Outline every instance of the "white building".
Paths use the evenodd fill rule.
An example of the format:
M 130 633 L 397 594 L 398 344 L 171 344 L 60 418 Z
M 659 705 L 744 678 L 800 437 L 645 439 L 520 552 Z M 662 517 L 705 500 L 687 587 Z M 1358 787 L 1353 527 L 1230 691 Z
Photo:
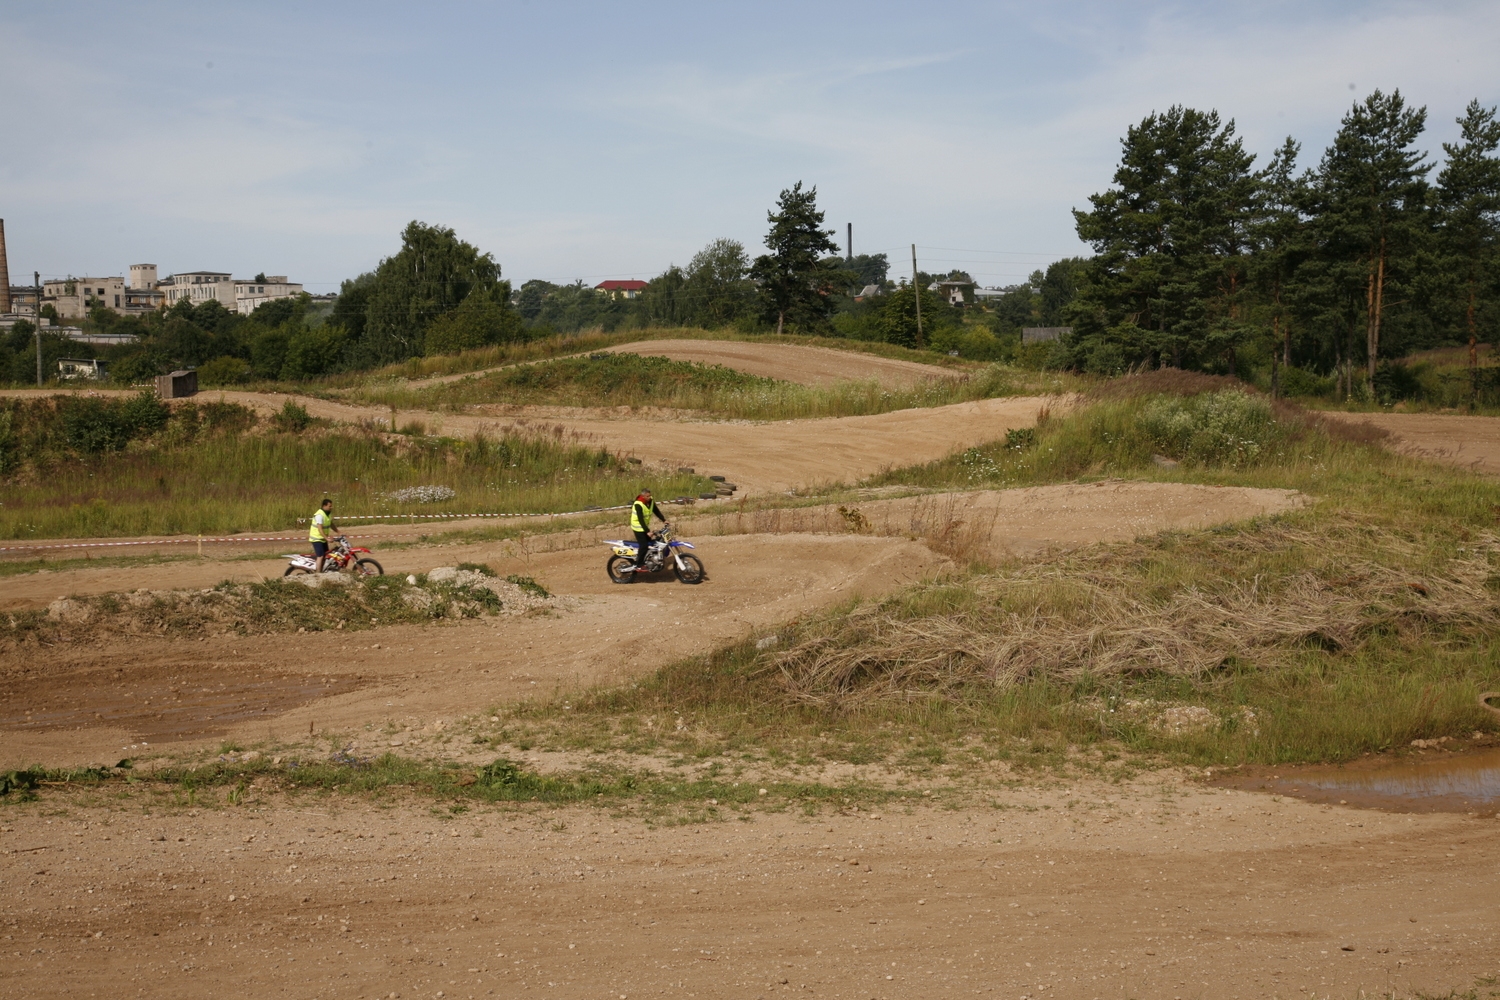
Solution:
M 164 292 L 166 305 L 170 308 L 185 298 L 194 306 L 215 299 L 229 311 L 236 310 L 235 291 L 235 282 L 229 272 L 198 271 L 169 275 L 158 283 L 158 287 Z
M 303 293 L 303 286 L 298 283 L 290 283 L 285 275 L 261 276 L 253 280 L 239 280 L 235 282 L 235 307 L 240 314 L 248 314 L 267 302 L 296 297 Z

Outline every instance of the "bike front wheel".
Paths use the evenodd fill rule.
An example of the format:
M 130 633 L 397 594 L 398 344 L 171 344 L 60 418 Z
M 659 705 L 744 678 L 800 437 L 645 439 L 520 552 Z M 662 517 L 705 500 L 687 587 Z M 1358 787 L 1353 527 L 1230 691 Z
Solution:
M 679 581 L 685 584 L 698 584 L 705 578 L 705 572 L 702 562 L 694 555 L 680 555 L 681 567 L 674 566 L 675 573 Z
M 372 559 L 361 558 L 356 560 L 353 570 L 355 575 L 362 576 L 383 576 L 383 568 L 378 562 Z

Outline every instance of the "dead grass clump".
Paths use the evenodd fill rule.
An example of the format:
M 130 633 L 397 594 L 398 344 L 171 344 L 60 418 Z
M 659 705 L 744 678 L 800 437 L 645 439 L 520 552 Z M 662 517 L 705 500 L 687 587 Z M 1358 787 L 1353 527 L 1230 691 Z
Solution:
M 1348 556 L 1338 560 L 1338 576 L 1316 567 L 1284 576 L 1274 588 L 1223 580 L 1214 590 L 1188 586 L 1157 600 L 1148 595 L 1135 562 L 1115 550 L 1081 554 L 996 577 L 975 577 L 961 606 L 945 613 L 907 615 L 890 603 L 865 607 L 809 630 L 801 641 L 774 659 L 772 671 L 793 700 L 818 705 L 921 694 L 956 694 L 963 689 L 1008 687 L 1030 679 L 1073 684 L 1087 679 L 1155 675 L 1202 677 L 1232 659 L 1253 665 L 1297 649 L 1353 650 L 1378 632 L 1471 628 L 1481 633 L 1500 622 L 1500 597 L 1485 584 L 1493 572 L 1488 556 L 1500 547 L 1500 539 L 1486 535 L 1481 545 L 1414 581 L 1411 567 L 1421 564 L 1416 546 L 1388 540 L 1381 560 Z M 1277 526 L 1243 538 L 1241 544 L 1260 548 L 1263 555 L 1299 548 L 1317 552 L 1329 537 Z

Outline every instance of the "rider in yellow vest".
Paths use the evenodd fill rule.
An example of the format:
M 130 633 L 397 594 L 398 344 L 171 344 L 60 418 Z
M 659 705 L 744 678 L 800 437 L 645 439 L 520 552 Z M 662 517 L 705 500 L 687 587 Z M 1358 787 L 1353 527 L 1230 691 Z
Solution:
M 331 518 L 332 500 L 325 498 L 311 520 L 309 535 L 316 559 L 316 572 L 321 574 L 329 547 L 329 540 L 338 529 Z
M 654 503 L 650 489 L 643 489 L 632 504 L 630 526 L 637 542 L 637 549 L 634 572 L 638 573 L 647 572 L 644 565 L 649 547 L 653 537 L 650 530 L 652 516 L 662 521 L 664 527 L 669 527 L 667 520 Z

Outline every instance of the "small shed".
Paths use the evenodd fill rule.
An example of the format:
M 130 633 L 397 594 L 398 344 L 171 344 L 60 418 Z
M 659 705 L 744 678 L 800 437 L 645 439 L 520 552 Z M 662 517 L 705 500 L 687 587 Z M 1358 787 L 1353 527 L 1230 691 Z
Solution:
M 108 379 L 108 367 L 106 362 L 95 359 L 60 358 L 57 362 L 58 370 L 58 376 L 60 380 L 75 380 L 80 379 L 103 380 Z
M 1022 344 L 1028 344 L 1055 341 L 1074 332 L 1072 327 L 1035 327 L 1035 328 L 1022 328 Z
M 167 375 L 157 376 L 155 381 L 157 397 L 164 399 L 181 398 L 193 396 L 198 391 L 196 370 L 189 369 L 174 371 Z

